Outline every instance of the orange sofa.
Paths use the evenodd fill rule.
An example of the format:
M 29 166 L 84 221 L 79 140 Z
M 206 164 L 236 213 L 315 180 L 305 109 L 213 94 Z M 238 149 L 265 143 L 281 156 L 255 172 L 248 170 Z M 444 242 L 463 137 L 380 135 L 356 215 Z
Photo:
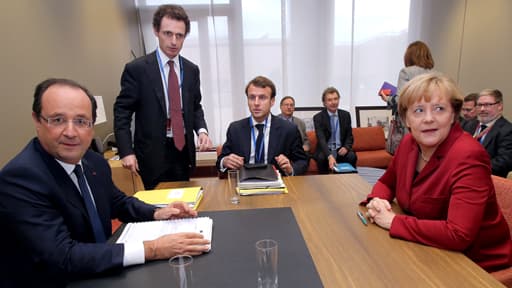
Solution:
M 386 140 L 384 135 L 384 131 L 382 127 L 361 127 L 357 128 L 352 128 L 353 137 L 354 137 L 353 149 L 356 153 L 358 159 L 356 166 L 380 168 L 384 169 L 387 168 L 392 157 L 393 156 L 386 151 Z M 310 142 L 310 152 L 313 156 L 317 147 L 317 139 L 315 131 L 307 131 L 307 136 Z M 311 157 L 309 164 L 308 169 L 306 174 L 318 174 L 318 167 L 316 161 Z
M 358 159 L 357 162 L 357 166 L 366 167 L 382 168 L 383 169 L 387 168 L 391 160 L 392 155 L 386 151 L 386 141 L 383 128 L 378 126 L 379 127 L 360 127 L 351 129 L 354 137 L 353 149 L 356 153 Z

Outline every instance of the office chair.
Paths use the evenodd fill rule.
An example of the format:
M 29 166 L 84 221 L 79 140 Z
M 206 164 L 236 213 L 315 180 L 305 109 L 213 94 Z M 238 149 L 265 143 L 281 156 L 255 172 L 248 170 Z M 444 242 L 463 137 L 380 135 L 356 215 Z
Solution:
M 492 178 L 498 203 L 500 207 L 508 225 L 511 232 L 511 238 L 512 236 L 512 180 L 492 175 Z M 490 274 L 507 287 L 512 288 L 512 267 L 507 268 L 492 273 Z

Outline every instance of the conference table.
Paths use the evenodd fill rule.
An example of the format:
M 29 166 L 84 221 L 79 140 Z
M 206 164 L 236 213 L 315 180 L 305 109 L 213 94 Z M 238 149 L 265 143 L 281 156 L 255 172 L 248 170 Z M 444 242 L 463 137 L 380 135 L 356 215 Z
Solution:
M 288 194 L 248 196 L 240 197 L 240 204 L 231 204 L 227 180 L 214 178 L 193 179 L 189 182 L 178 182 L 160 183 L 156 189 L 197 186 L 203 186 L 204 196 L 198 210 L 200 214 L 212 211 L 229 211 L 233 212 L 252 211 L 247 209 L 290 207 L 313 261 L 323 287 L 505 287 L 462 253 L 439 249 L 390 237 L 388 232 L 374 224 L 364 225 L 356 213 L 359 209 L 364 213 L 366 209 L 358 204 L 371 191 L 371 186 L 357 174 L 331 174 L 329 175 L 316 175 L 285 177 L 284 181 L 288 189 Z M 243 233 L 243 231 L 233 231 L 233 233 Z M 395 204 L 394 210 L 400 212 Z
M 357 209 L 365 212 L 365 208 L 357 205 L 371 191 L 371 186 L 357 174 L 330 174 L 287 177 L 283 179 L 290 193 L 277 195 L 242 196 L 238 205 L 229 202 L 230 195 L 227 181 L 215 178 L 205 178 L 179 183 L 162 183 L 156 188 L 170 188 L 198 185 L 204 187 L 204 197 L 199 207 L 199 211 L 209 211 L 285 207 L 291 208 L 324 286 L 325 287 L 503 287 L 503 285 L 461 253 L 439 249 L 390 237 L 387 231 L 373 224 L 365 226 L 357 216 Z

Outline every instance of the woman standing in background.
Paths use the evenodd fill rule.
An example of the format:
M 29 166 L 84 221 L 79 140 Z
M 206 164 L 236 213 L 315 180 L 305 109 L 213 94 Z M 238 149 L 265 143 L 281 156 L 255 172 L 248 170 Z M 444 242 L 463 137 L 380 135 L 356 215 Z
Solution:
M 406 128 L 403 124 L 397 112 L 397 105 L 399 96 L 402 89 L 407 82 L 416 76 L 429 72 L 434 68 L 434 61 L 429 48 L 423 41 L 416 41 L 409 44 L 404 55 L 404 63 L 405 67 L 400 70 L 397 86 L 397 95 L 392 95 L 388 96 L 381 92 L 380 95 L 383 101 L 387 102 L 387 107 L 392 110 L 393 119 L 390 126 L 387 144 L 387 149 L 389 153 L 394 154 L 396 148 L 406 132 Z

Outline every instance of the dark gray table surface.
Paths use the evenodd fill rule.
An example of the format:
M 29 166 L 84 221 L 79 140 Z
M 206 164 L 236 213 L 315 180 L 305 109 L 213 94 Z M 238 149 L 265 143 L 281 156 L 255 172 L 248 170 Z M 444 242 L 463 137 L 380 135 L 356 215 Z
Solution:
M 262 239 L 275 239 L 278 243 L 278 271 L 280 288 L 294 287 L 323 287 L 311 257 L 291 209 L 291 208 L 279 208 L 202 212 L 199 216 L 210 216 L 213 220 L 213 229 L 212 250 L 208 253 L 194 257 L 193 267 L 194 287 L 257 287 L 257 280 L 255 250 L 255 242 Z M 167 261 L 157 261 L 127 268 L 118 274 L 71 283 L 69 287 L 121 287 L 125 288 L 136 287 L 172 287 L 173 279 Z

